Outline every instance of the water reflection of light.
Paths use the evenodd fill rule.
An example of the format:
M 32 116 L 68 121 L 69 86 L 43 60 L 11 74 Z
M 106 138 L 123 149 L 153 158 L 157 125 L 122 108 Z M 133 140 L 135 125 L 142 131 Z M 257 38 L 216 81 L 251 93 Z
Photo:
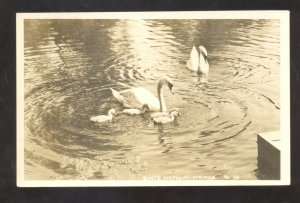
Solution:
M 154 37 L 150 32 L 149 28 L 144 20 L 141 20 L 137 21 L 128 21 L 126 22 L 127 26 L 127 34 L 130 41 L 132 41 L 132 45 L 131 47 L 136 54 L 137 52 L 140 56 L 139 58 L 143 59 L 152 58 L 156 55 L 156 53 L 151 46 L 152 43 L 155 43 L 155 41 L 150 42 L 152 41 L 150 39 Z
M 169 57 L 172 53 L 176 53 L 176 50 L 174 50 L 174 46 L 170 46 L 169 43 L 170 39 L 172 41 L 174 37 L 169 33 L 171 28 L 165 25 L 155 24 L 155 25 L 150 21 L 141 19 L 139 20 L 127 20 L 119 21 L 113 29 L 112 32 L 112 37 L 120 47 L 120 42 L 126 41 L 129 43 L 121 43 L 121 46 L 126 46 L 126 49 L 115 46 L 117 45 L 112 45 L 114 50 L 117 54 L 121 55 L 121 50 L 126 53 L 127 56 L 131 57 L 133 65 L 138 66 L 144 68 L 155 67 L 159 67 L 160 63 L 170 60 Z
M 124 22 L 122 22 L 123 24 L 124 32 L 122 32 L 124 38 L 126 38 L 130 43 L 128 48 L 127 51 L 134 53 L 134 57 L 137 61 L 135 62 L 138 62 L 139 66 L 150 66 L 154 64 L 162 58 L 162 55 L 157 52 L 157 50 L 151 45 L 155 45 L 156 41 L 150 39 L 156 39 L 156 38 L 153 33 L 150 32 L 150 29 L 145 20 L 128 20 Z

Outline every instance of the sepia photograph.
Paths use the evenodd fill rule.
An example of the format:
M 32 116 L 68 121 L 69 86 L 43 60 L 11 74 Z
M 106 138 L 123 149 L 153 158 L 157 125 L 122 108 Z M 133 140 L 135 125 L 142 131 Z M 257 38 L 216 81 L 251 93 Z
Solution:
M 189 12 L 41 13 L 17 13 L 17 183 L 19 187 L 63 186 L 183 186 L 226 185 L 290 185 L 290 127 L 289 30 L 289 11 L 198 11 Z

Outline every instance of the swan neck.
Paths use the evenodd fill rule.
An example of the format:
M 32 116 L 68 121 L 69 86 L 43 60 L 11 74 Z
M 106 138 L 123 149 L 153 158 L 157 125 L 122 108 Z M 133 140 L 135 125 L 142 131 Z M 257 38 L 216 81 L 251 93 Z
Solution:
M 108 115 L 111 119 L 113 116 L 113 115 L 110 110 L 108 113 Z
M 157 87 L 158 95 L 160 106 L 160 112 L 162 112 L 166 111 L 165 103 L 163 95 L 163 89 L 162 89 L 164 82 L 164 80 L 160 80 Z
M 200 74 L 204 71 L 205 67 L 208 63 L 207 61 L 207 57 L 202 53 L 199 53 L 199 62 L 198 66 L 197 73 Z

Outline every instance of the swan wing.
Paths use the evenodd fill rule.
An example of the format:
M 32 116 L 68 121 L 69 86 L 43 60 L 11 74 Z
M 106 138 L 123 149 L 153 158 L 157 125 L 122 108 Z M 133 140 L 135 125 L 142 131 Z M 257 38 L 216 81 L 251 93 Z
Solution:
M 132 108 L 141 109 L 144 104 L 146 104 L 148 105 L 150 110 L 153 111 L 159 110 L 159 102 L 157 98 L 148 90 L 144 88 L 140 87 L 136 87 L 138 88 L 127 89 L 129 90 L 124 90 L 120 92 L 120 96 L 122 99 L 123 105 L 128 108 Z
M 124 107 L 131 108 L 137 108 L 137 109 L 141 107 L 140 103 L 139 102 L 136 97 L 134 89 L 135 88 L 131 89 L 120 91 L 120 95 L 122 102 L 120 103 L 122 103 Z
M 124 105 L 125 100 L 121 94 L 119 94 L 121 93 L 111 88 L 109 89 L 112 91 L 112 95 L 122 104 Z
M 136 92 L 135 90 L 136 88 L 129 89 L 125 90 L 119 92 L 111 88 L 111 90 L 113 95 L 124 107 L 129 108 L 140 108 L 141 106 L 138 100 L 137 99 L 137 95 L 134 93 Z
M 195 46 L 194 45 L 191 51 L 189 60 L 187 62 L 187 67 L 191 70 L 196 71 L 198 70 L 199 60 L 199 54 Z

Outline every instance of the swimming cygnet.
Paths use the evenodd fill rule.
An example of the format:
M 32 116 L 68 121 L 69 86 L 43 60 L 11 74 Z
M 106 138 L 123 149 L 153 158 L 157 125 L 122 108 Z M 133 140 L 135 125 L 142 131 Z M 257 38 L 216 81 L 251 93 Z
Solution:
M 111 108 L 108 112 L 108 115 L 101 115 L 90 118 L 91 121 L 99 123 L 110 121 L 112 121 L 114 114 L 115 116 L 116 110 L 112 108 L 112 110 Z
M 124 108 L 123 113 L 130 115 L 139 115 L 145 113 L 147 111 L 149 111 L 149 106 L 146 104 L 143 105 L 141 110 L 139 109 L 125 109 Z
M 180 114 L 179 113 L 178 111 L 171 111 L 169 115 L 169 116 L 158 117 L 153 119 L 154 123 L 157 124 L 161 124 L 168 123 L 174 121 L 175 117 L 176 117 Z
M 169 113 L 167 112 L 156 112 L 152 114 L 151 115 L 151 119 L 152 119 L 160 117 L 168 117 L 172 111 L 174 111 L 178 112 L 178 115 L 180 115 L 179 110 L 179 108 L 172 108 Z

